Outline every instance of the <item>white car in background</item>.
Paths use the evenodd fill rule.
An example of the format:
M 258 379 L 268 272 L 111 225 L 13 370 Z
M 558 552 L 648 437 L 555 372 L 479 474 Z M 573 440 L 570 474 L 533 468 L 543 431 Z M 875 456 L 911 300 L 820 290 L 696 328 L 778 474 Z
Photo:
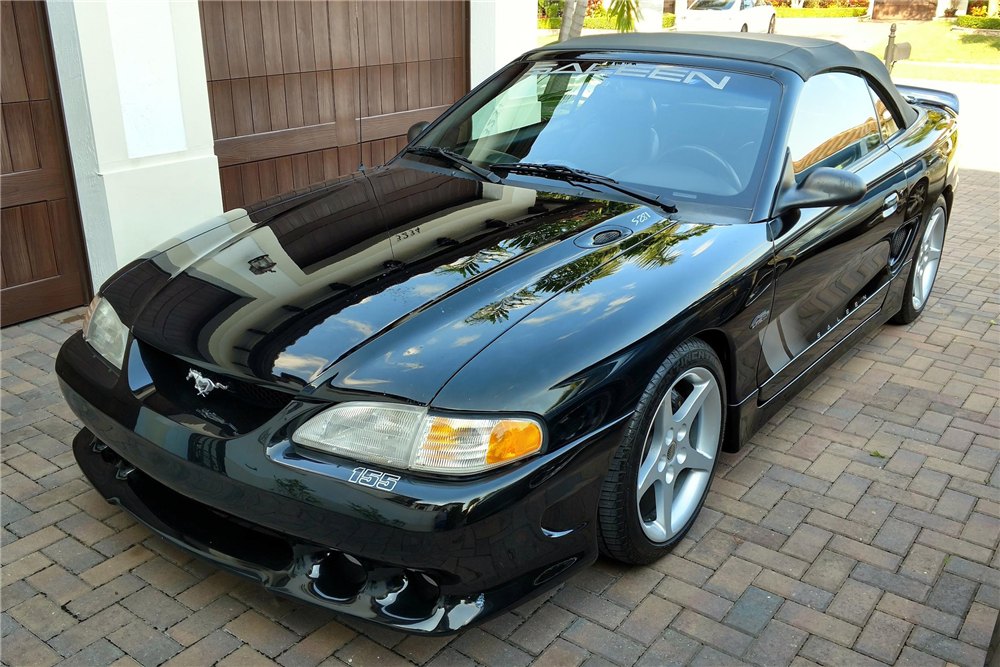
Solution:
M 765 0 L 695 0 L 684 14 L 676 17 L 676 30 L 684 32 L 724 32 L 729 31 L 771 33 L 775 30 L 776 16 L 775 9 Z

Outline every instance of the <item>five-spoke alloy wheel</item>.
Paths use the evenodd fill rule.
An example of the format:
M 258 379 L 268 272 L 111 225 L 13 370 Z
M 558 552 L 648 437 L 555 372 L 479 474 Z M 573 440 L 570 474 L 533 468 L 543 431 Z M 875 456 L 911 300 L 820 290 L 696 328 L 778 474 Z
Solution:
M 679 344 L 656 370 L 638 402 L 622 442 L 616 451 L 602 488 L 598 512 L 601 551 L 626 563 L 649 563 L 665 555 L 689 530 L 705 500 L 719 455 L 725 427 L 726 386 L 722 364 L 712 347 L 697 337 Z
M 718 450 L 722 420 L 721 394 L 715 376 L 705 368 L 692 368 L 676 379 L 657 409 L 650 426 L 644 456 L 639 468 L 636 499 L 643 532 L 653 543 L 667 542 L 690 521 L 696 512 L 710 480 Z
M 902 302 L 900 309 L 893 318 L 893 322 L 900 324 L 907 324 L 916 320 L 923 311 L 929 301 L 940 266 L 948 221 L 948 212 L 947 203 L 944 197 L 939 197 L 935 203 L 922 228 L 910 267 Z
M 914 287 L 911 295 L 912 303 L 914 310 L 920 310 L 930 295 L 937 273 L 942 253 L 945 230 L 945 211 L 941 208 L 936 208 L 931 215 L 916 255 Z

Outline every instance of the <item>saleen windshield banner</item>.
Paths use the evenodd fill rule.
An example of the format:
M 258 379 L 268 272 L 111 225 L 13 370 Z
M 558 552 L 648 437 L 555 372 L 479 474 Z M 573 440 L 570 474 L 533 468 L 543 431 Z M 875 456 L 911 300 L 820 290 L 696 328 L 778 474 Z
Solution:
M 606 62 L 593 64 L 584 67 L 577 63 L 560 64 L 554 63 L 540 63 L 533 66 L 529 72 L 537 75 L 548 74 L 615 76 L 650 79 L 654 80 L 686 84 L 706 84 L 718 90 L 723 90 L 732 78 L 719 72 L 709 72 L 677 66 L 634 63 L 622 63 Z

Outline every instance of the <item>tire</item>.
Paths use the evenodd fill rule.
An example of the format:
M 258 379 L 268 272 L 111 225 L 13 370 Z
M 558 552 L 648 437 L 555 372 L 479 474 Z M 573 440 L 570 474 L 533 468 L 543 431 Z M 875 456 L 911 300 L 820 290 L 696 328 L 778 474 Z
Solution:
M 748 33 L 748 25 L 744 24 L 741 29 L 740 32 L 746 33 L 747 31 Z
M 766 31 L 770 34 L 774 34 L 775 33 L 776 21 L 776 17 L 772 16 L 769 23 L 768 31 Z
M 948 221 L 947 203 L 943 196 L 937 199 L 918 238 L 916 252 L 911 262 L 901 307 L 891 320 L 894 324 L 908 324 L 916 320 L 926 307 L 939 267 Z M 926 254 L 929 249 L 935 251 Z M 936 254 L 936 259 L 931 259 Z
M 694 337 L 674 349 L 658 369 L 644 391 L 604 481 L 598 508 L 599 547 L 605 555 L 630 564 L 646 564 L 661 558 L 684 537 L 700 512 L 716 467 L 725 431 L 726 394 L 724 370 L 718 356 L 705 342 Z M 668 512 L 661 512 L 656 500 L 668 487 L 674 499 Z M 640 473 L 644 478 L 654 480 L 640 493 Z M 697 405 L 694 395 L 703 400 L 697 410 L 684 407 Z

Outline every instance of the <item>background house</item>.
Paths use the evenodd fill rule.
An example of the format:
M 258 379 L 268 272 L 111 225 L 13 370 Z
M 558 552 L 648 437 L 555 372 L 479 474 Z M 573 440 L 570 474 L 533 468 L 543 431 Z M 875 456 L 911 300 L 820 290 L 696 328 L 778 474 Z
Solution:
M 465 0 L 292 0 L 96 2 L 66 0 L 2 2 L 2 6 L 2 175 L 0 181 L 2 276 L 0 314 L 5 325 L 86 303 L 96 288 L 116 269 L 152 247 L 219 213 L 356 170 L 362 159 L 368 167 L 386 162 L 404 145 L 406 129 L 417 120 L 431 120 L 497 68 L 534 45 L 535 0 L 484 2 Z

